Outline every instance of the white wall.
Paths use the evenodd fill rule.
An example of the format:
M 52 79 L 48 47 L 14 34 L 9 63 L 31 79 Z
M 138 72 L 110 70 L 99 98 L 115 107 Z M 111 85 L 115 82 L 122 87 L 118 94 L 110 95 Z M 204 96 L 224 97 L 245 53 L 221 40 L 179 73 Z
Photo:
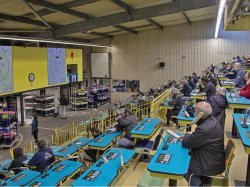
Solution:
M 207 20 L 200 22 L 195 22 L 188 26 L 187 24 L 165 27 L 162 31 L 158 29 L 139 32 L 137 35 L 131 34 L 127 34 L 115 36 L 111 42 L 112 62 L 111 75 L 113 79 L 117 79 L 140 80 L 141 90 L 145 91 L 152 87 L 158 86 L 170 79 L 175 79 L 179 80 L 183 75 L 188 75 L 194 72 L 199 72 L 210 64 L 215 64 L 229 59 L 234 56 L 250 54 L 250 32 L 228 32 L 220 31 L 220 39 L 214 39 L 215 24 L 215 20 Z M 125 95 L 117 93 L 113 98 L 113 102 L 126 97 Z M 159 61 L 166 61 L 166 66 L 163 70 L 159 68 Z

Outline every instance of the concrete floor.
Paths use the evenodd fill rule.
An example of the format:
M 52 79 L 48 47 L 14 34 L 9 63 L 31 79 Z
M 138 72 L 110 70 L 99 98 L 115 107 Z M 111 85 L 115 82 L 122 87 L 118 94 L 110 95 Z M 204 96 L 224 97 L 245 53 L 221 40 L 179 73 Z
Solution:
M 67 119 L 62 119 L 59 117 L 38 117 L 39 125 L 39 135 L 38 133 L 39 138 L 41 138 L 53 134 L 55 128 L 59 128 L 64 126 L 72 122 L 79 122 L 83 120 L 89 119 L 92 116 L 94 116 L 100 113 L 100 111 L 107 111 L 110 106 L 110 104 L 106 104 L 98 107 L 98 110 L 95 111 L 92 109 L 83 110 L 79 111 L 74 111 L 69 109 L 68 108 L 66 112 L 67 114 Z M 18 126 L 18 132 L 23 136 L 23 140 L 21 144 L 29 142 L 34 141 L 33 137 L 31 134 L 31 127 L 29 124 L 28 126 L 21 127 L 23 126 Z M 9 150 L 7 149 L 0 149 L 0 161 L 10 158 Z
M 69 117 L 65 120 L 59 118 L 47 117 L 48 118 L 39 117 L 39 137 L 47 136 L 52 133 L 54 128 L 61 127 L 73 121 L 80 121 L 84 119 L 88 119 L 92 115 L 97 114 L 100 112 L 99 110 L 105 110 L 110 106 L 101 106 L 97 112 L 90 109 L 83 111 L 76 112 L 68 110 Z M 232 163 L 230 171 L 230 186 L 244 186 L 246 176 L 247 162 L 247 155 L 245 152 L 240 139 L 232 139 L 235 141 L 236 145 L 235 153 L 235 157 Z M 133 167 L 129 168 L 120 178 L 115 185 L 118 186 L 136 186 L 145 172 L 147 167 L 147 163 L 141 162 L 133 172 Z M 228 109 L 227 112 L 226 122 L 225 129 L 225 142 L 229 138 L 231 138 L 232 120 L 232 110 Z M 30 127 L 20 127 L 19 129 L 24 138 L 23 142 L 28 142 L 33 139 Z M 9 158 L 8 150 L 0 150 L 1 160 Z M 178 186 L 187 186 L 187 182 L 184 180 L 178 182 Z M 168 186 L 168 180 L 166 179 L 163 184 L 164 186 Z

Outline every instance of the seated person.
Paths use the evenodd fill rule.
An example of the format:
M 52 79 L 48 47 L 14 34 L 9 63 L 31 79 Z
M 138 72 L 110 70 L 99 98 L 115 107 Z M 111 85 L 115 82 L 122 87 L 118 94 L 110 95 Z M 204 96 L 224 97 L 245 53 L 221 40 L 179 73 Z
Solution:
M 234 69 L 232 64 L 228 64 L 226 69 L 225 74 L 226 74 L 225 77 L 229 79 L 235 79 L 237 74 L 237 71 Z
M 222 62 L 221 64 L 221 68 L 219 70 L 220 73 L 223 73 L 227 68 L 227 66 L 225 62 Z
M 193 73 L 192 74 L 192 79 L 195 84 L 197 84 L 199 79 L 199 78 L 195 72 Z
M 245 86 L 245 82 L 244 78 L 245 74 L 244 69 L 238 61 L 236 64 L 235 62 L 235 68 L 237 72 L 237 73 L 235 80 L 234 78 L 235 88 L 241 88 Z
M 240 96 L 246 97 L 246 98 L 250 99 L 250 72 L 248 72 L 245 74 L 246 86 L 240 89 Z
M 211 176 L 215 175 L 220 174 L 225 171 L 225 162 L 224 139 L 224 133 L 223 129 L 216 119 L 212 117 L 212 109 L 209 103 L 203 102 L 198 102 L 195 107 L 195 115 L 201 112 L 205 113 L 198 122 L 195 131 L 191 134 L 186 133 L 182 140 L 182 145 L 183 147 L 191 150 L 191 159 L 188 172 L 185 176 L 185 179 L 191 183 L 191 186 L 196 186 L 211 185 L 211 179 L 206 176 Z
M 194 103 L 192 99 L 189 99 L 185 101 L 185 109 L 188 114 L 190 117 L 194 117 L 194 106 L 193 108 Z
M 168 111 L 166 116 L 167 118 L 167 126 L 170 126 L 171 117 L 173 116 L 177 116 L 179 113 L 182 107 L 183 103 L 182 97 L 180 95 L 178 89 L 174 88 L 171 90 L 171 94 L 172 100 L 168 102 L 169 105 L 173 107 L 173 109 L 169 110 Z
M 185 97 L 189 97 L 192 91 L 192 87 L 191 87 L 186 79 L 182 79 L 181 84 L 182 82 L 183 88 L 180 90 L 181 94 L 182 92 Z
M 117 145 L 120 146 L 126 146 L 124 147 L 134 146 L 134 141 L 133 143 L 132 138 L 130 132 L 137 124 L 138 123 L 137 118 L 132 112 L 130 109 L 126 108 L 123 116 L 119 116 L 118 120 L 117 121 L 118 124 L 115 127 L 117 131 L 125 131 L 125 137 L 117 141 Z
M 210 81 L 211 82 L 215 85 L 216 88 L 217 84 L 217 79 L 211 71 L 206 71 L 204 72 L 204 76 L 206 76 Z
M 13 152 L 14 158 L 14 160 L 13 160 L 8 168 L 8 171 L 12 170 L 14 168 L 19 168 L 24 166 L 23 162 L 28 159 L 27 157 L 23 155 L 23 149 L 19 147 L 15 148 L 14 148 Z M 15 175 L 16 174 L 20 172 L 20 170 L 14 170 Z
M 79 153 L 79 158 L 80 156 L 81 160 L 85 160 L 93 162 L 96 162 L 97 156 L 97 151 L 99 150 L 95 149 L 87 149 L 83 151 L 84 152 Z M 92 135 L 94 139 L 98 137 L 100 134 L 101 136 L 101 133 L 98 128 L 94 127 L 90 129 L 91 135 Z
M 53 151 L 49 148 L 47 148 L 46 143 L 44 140 L 39 140 L 37 144 L 38 148 L 39 149 L 37 153 L 34 154 L 34 155 L 28 163 L 28 165 L 32 167 L 36 167 L 36 170 L 40 172 L 43 172 L 47 166 L 51 165 L 55 160 L 54 159 Z
M 199 88 L 200 92 L 202 93 L 206 93 L 207 98 L 211 97 L 211 96 L 216 94 L 216 88 L 214 84 L 210 82 L 208 78 L 206 77 L 202 77 L 201 80 L 201 84 Z M 203 85 L 203 89 L 202 87 Z
M 223 128 L 224 129 L 226 114 L 225 110 L 226 110 L 227 105 L 226 94 L 226 89 L 221 87 L 220 87 L 215 91 L 217 91 L 216 95 L 211 96 L 208 100 L 208 103 L 211 105 L 212 109 L 212 113 L 213 117 L 217 119 L 219 123 Z
M 191 76 L 187 76 L 187 78 L 189 85 L 193 88 L 191 89 L 195 89 L 196 86 L 194 82 L 193 81 Z

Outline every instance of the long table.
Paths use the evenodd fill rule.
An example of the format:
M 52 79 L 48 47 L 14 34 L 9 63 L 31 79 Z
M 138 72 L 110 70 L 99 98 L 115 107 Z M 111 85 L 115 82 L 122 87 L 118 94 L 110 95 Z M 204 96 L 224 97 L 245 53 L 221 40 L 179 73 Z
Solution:
M 147 169 L 150 173 L 151 176 L 164 178 L 168 178 L 169 180 L 169 186 L 176 186 L 177 184 L 177 180 L 182 180 L 184 176 L 188 171 L 190 160 L 189 150 L 185 148 L 182 147 L 182 145 L 181 141 L 176 141 L 173 137 L 168 134 L 164 137 L 164 139 L 168 144 L 169 146 L 167 150 L 163 150 L 164 144 L 164 142 L 162 142 L 148 166 Z M 169 157 L 170 155 L 170 160 L 166 163 L 166 159 L 168 159 Z
M 131 132 L 131 136 L 136 139 L 136 138 L 147 139 L 151 138 L 153 136 L 160 126 L 162 121 L 158 118 L 144 118 L 141 122 L 130 131 Z
M 238 114 L 233 114 L 233 118 L 235 122 L 237 128 L 240 136 L 240 138 L 244 147 L 245 151 L 248 155 L 248 160 L 246 176 L 246 181 L 245 185 L 248 186 L 250 186 L 250 126 L 250 120 L 248 119 L 247 123 L 248 127 L 247 128 L 243 128 L 242 126 L 242 122 L 244 118 L 244 114 L 240 114 L 236 113 Z
M 28 186 L 61 186 L 79 172 L 83 164 L 80 162 L 79 162 L 67 160 L 65 161 L 63 161 L 56 164 L 50 169 L 39 177 L 35 179 L 28 184 Z
M 84 147 L 85 146 L 91 141 L 93 140 L 89 138 L 78 138 L 78 139 L 72 142 L 67 145 L 62 147 L 58 150 L 54 152 L 54 156 L 57 158 L 60 158 L 65 157 L 69 155 L 71 156 L 76 154 L 79 149 Z
M 185 110 L 186 112 L 185 106 L 183 106 L 177 117 L 178 121 L 179 124 L 182 125 L 188 125 L 192 124 L 192 122 L 194 118 L 195 117 L 187 117 L 185 114 Z
M 191 98 L 197 100 L 205 100 L 207 98 L 205 93 L 195 93 L 195 90 L 193 90 L 190 95 Z
M 236 99 L 234 95 L 230 95 L 228 92 L 226 95 L 226 98 L 228 103 L 228 107 L 234 110 L 233 112 L 236 113 L 242 113 L 243 111 L 244 110 L 248 108 L 249 106 L 250 108 L 250 100 L 246 98 L 241 96 L 237 99 Z M 234 120 L 233 122 L 232 129 L 232 134 L 234 137 L 237 136 L 237 131 Z
M 103 163 L 100 167 L 98 163 L 100 161 L 99 160 L 86 171 L 77 179 L 72 183 L 72 186 L 109 186 L 116 178 L 119 174 L 119 173 L 122 168 L 121 163 L 120 152 L 115 149 L 111 149 L 104 154 L 107 159 L 108 159 L 108 163 Z M 121 149 L 119 148 L 123 157 L 124 165 L 128 164 L 128 162 L 132 159 L 135 154 L 134 150 Z
M 93 140 L 88 144 L 89 146 L 89 148 L 93 149 L 102 150 L 106 150 L 112 143 L 116 141 L 118 137 L 122 135 L 122 132 L 120 131 L 115 131 L 115 132 L 108 130 L 107 130 L 104 132 L 99 136 Z
M 28 170 L 24 170 L 22 171 L 16 175 L 10 178 L 4 182 L 3 186 L 27 186 L 29 182 L 30 182 L 36 178 L 41 175 L 41 173 L 36 171 Z

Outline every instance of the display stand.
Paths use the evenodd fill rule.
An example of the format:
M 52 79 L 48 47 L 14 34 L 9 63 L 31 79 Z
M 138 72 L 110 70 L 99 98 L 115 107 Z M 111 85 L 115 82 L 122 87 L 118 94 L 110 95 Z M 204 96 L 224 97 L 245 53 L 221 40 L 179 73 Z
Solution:
M 50 116 L 54 114 L 55 110 L 55 97 L 52 95 L 40 95 L 42 96 L 37 96 L 35 97 L 35 101 L 37 104 L 35 109 L 36 115 L 44 116 L 47 117 L 45 116 Z
M 80 110 L 89 108 L 88 107 L 88 95 L 86 90 L 80 89 L 77 90 L 75 87 L 71 87 L 70 89 L 70 93 L 69 102 L 71 109 L 76 110 Z

